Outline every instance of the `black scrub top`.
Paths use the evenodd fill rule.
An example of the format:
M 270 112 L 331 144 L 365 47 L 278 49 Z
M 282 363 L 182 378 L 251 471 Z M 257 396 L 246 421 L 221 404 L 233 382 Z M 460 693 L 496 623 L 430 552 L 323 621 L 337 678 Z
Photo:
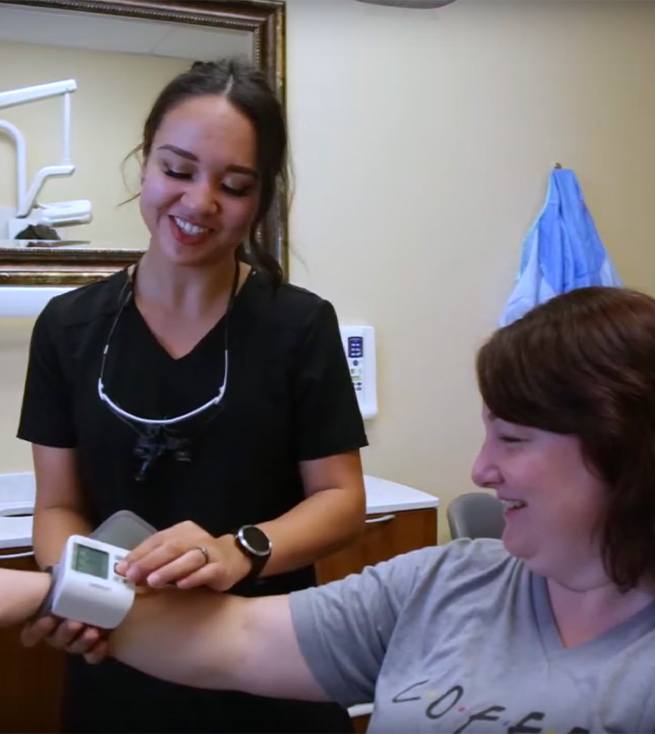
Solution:
M 187 355 L 177 359 L 170 356 L 150 331 L 131 298 L 131 284 L 126 270 L 51 300 L 37 320 L 33 333 L 18 437 L 40 445 L 75 448 L 90 521 L 95 526 L 119 509 L 130 509 L 160 530 L 188 518 L 215 536 L 234 531 L 244 524 L 264 522 L 285 513 L 305 498 L 297 463 L 357 449 L 367 443 L 339 334 L 336 315 L 330 303 L 303 289 L 286 283 L 275 288 L 265 275 L 252 271 L 236 298 L 229 316 L 220 320 Z M 156 681 L 111 660 L 92 667 L 79 658 L 70 658 L 66 726 L 68 731 L 339 731 L 348 725 L 331 706 L 285 702 L 229 692 L 206 692 Z M 153 462 L 142 480 L 136 478 L 143 461 L 135 452 L 141 430 L 118 418 L 98 397 L 97 387 L 103 351 L 114 323 L 102 384 L 108 396 L 125 411 L 148 418 L 167 418 L 188 412 L 214 398 L 224 378 L 226 345 L 229 365 L 223 401 L 175 429 L 184 442 L 185 452 L 169 452 Z M 244 595 L 284 593 L 315 583 L 312 567 L 238 586 Z

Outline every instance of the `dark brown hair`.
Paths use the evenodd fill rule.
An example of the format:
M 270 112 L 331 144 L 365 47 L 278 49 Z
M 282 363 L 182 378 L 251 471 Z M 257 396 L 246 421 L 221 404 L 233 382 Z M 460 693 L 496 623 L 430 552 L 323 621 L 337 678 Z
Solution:
M 206 95 L 223 95 L 242 113 L 250 120 L 255 130 L 257 150 L 257 167 L 260 178 L 260 201 L 250 234 L 247 252 L 241 250 L 240 255 L 267 272 L 275 284 L 279 284 L 283 278 L 280 264 L 264 245 L 259 234 L 259 226 L 271 206 L 278 181 L 282 182 L 282 191 L 286 190 L 286 162 L 287 136 L 283 108 L 268 83 L 263 73 L 244 61 L 236 58 L 227 58 L 214 62 L 195 62 L 189 70 L 180 74 L 167 84 L 156 99 L 144 125 L 142 142 L 132 153 L 141 153 L 144 159 L 148 158 L 154 137 L 165 115 L 175 107 L 188 98 Z
M 608 505 L 601 536 L 603 559 L 609 575 L 622 588 L 631 588 L 646 574 L 655 575 L 655 300 L 644 294 L 620 288 L 589 287 L 575 290 L 540 305 L 509 326 L 499 329 L 478 352 L 477 373 L 482 399 L 493 414 L 507 421 L 563 434 L 578 435 L 586 462 L 608 485 Z

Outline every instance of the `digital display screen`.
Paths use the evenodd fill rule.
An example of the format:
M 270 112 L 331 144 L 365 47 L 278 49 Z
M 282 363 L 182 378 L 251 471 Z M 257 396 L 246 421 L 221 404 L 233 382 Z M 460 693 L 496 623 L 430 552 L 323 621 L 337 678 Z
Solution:
M 72 566 L 74 570 L 101 578 L 107 578 L 109 569 L 109 555 L 107 552 L 79 544 L 75 544 L 73 560 Z

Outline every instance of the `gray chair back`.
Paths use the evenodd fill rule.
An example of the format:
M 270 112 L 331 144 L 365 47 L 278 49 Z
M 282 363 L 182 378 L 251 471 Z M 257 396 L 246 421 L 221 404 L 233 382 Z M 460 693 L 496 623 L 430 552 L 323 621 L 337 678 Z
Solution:
M 501 538 L 505 523 L 502 503 L 495 497 L 489 494 L 481 492 L 473 492 L 460 495 L 450 502 L 447 511 L 447 517 L 452 539 L 463 537 L 472 538 Z

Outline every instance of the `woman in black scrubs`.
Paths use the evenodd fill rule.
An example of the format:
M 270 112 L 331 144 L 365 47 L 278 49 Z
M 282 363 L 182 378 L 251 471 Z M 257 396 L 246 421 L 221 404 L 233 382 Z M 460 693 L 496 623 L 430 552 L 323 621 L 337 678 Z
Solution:
M 285 167 L 286 135 L 282 108 L 260 73 L 234 59 L 213 63 L 198 63 L 167 85 L 154 104 L 143 129 L 140 209 L 151 236 L 148 249 L 136 267 L 51 300 L 35 324 L 18 437 L 32 442 L 37 488 L 34 528 L 35 552 L 41 567 L 57 562 L 66 538 L 73 533 L 86 534 L 117 510 L 131 509 L 159 530 L 135 549 L 131 579 L 156 588 L 172 582 L 182 589 L 205 585 L 218 592 L 230 589 L 247 596 L 287 592 L 314 584 L 313 561 L 352 539 L 363 527 L 365 502 L 359 448 L 367 444 L 331 304 L 310 292 L 283 282 L 279 264 L 264 250 L 257 231 Z M 336 707 L 205 691 L 164 683 L 109 661 L 90 667 L 78 656 L 70 658 L 64 725 L 66 731 L 348 731 L 347 715 Z M 105 643 L 101 631 L 49 617 L 25 631 L 30 638 L 46 637 L 64 650 L 75 639 L 101 655 Z

